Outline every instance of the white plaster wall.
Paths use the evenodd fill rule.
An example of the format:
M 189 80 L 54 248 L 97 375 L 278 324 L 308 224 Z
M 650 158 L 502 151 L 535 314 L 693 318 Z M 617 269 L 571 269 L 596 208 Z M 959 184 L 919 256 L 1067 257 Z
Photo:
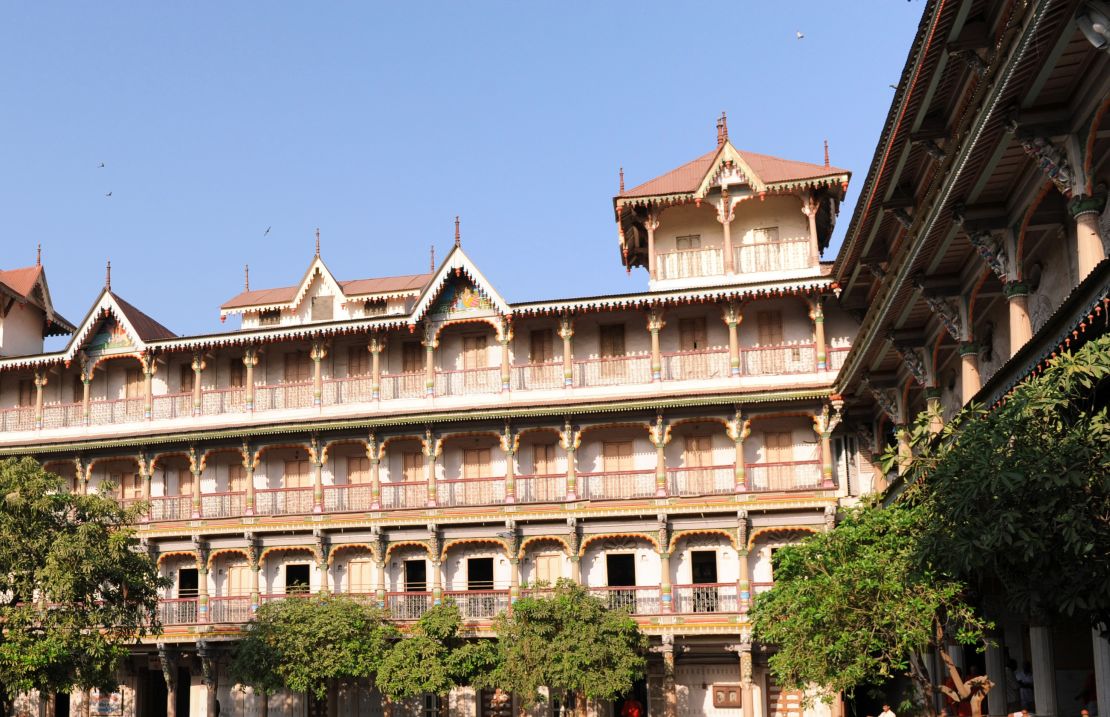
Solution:
M 814 325 L 808 314 L 808 310 L 804 301 L 796 297 L 752 301 L 743 306 L 743 319 L 739 328 L 739 342 L 741 349 L 759 346 L 759 335 L 757 314 L 761 311 L 781 311 L 784 344 L 810 344 L 814 342 Z
M 708 437 L 711 442 L 711 465 L 717 466 L 735 464 L 735 443 L 724 434 L 724 425 L 717 423 L 707 423 L 694 426 L 683 426 L 674 430 L 670 441 L 664 448 L 666 464 L 667 468 L 679 468 L 688 467 L 685 454 L 687 437 L 694 435 Z
M 643 541 L 637 541 L 633 547 L 606 550 L 604 538 L 589 545 L 580 563 L 581 573 L 585 585 L 592 587 L 607 587 L 607 562 L 605 556 L 609 554 L 633 554 L 635 558 L 636 586 L 657 586 L 661 584 L 661 563 L 653 546 Z
M 511 577 L 511 566 L 503 551 L 493 545 L 476 544 L 462 546 L 450 550 L 443 566 L 445 578 L 445 590 L 467 590 L 467 560 L 471 558 L 492 558 L 494 573 L 494 589 L 502 590 L 509 588 Z
M 793 441 L 793 461 L 810 461 L 819 459 L 819 445 L 811 422 L 803 423 L 801 418 L 777 418 L 752 421 L 751 435 L 744 442 L 744 457 L 745 463 L 769 462 L 764 443 L 764 434 L 768 432 L 791 432 Z
M 0 320 L 0 356 L 17 356 L 43 353 L 43 327 L 46 314 L 40 309 L 32 305 L 16 303 L 5 317 Z
M 654 470 L 656 466 L 656 449 L 648 440 L 646 430 L 630 429 L 595 430 L 586 434 L 576 454 L 578 472 L 604 472 L 604 443 L 631 441 L 633 445 L 633 470 Z
M 732 583 L 739 580 L 739 562 L 736 550 L 724 536 L 710 535 L 702 535 L 680 540 L 671 558 L 671 579 L 673 584 L 682 585 L 693 584 L 691 552 L 712 550 L 717 553 L 717 583 Z
M 731 228 L 731 235 L 734 246 L 751 242 L 751 230 L 775 226 L 779 227 L 779 241 L 809 239 L 808 220 L 801 210 L 801 199 L 796 196 L 769 196 L 762 200 L 754 198 L 739 202 L 734 209 L 734 218 Z
M 542 443 L 555 445 L 554 452 L 556 465 L 555 473 L 566 473 L 566 452 L 559 442 L 559 436 L 552 432 L 542 431 L 522 434 L 516 457 L 517 475 L 532 475 L 536 474 L 534 445 Z
M 440 457 L 437 462 L 438 476 L 445 480 L 454 480 L 463 478 L 464 451 L 470 449 L 489 449 L 490 455 L 490 462 L 488 470 L 488 477 L 500 477 L 506 475 L 506 457 L 499 443 L 495 443 L 491 437 L 482 436 L 470 438 L 460 438 L 447 441 Z
M 524 558 L 521 562 L 521 582 L 526 585 L 536 583 L 535 556 L 554 554 L 560 556 L 561 570 L 562 577 L 570 578 L 571 572 L 571 561 L 567 558 L 562 545 L 547 542 L 529 546 Z
M 436 364 L 437 370 L 450 371 L 464 369 L 463 354 L 464 336 L 485 336 L 487 341 L 486 350 L 486 360 L 484 366 L 480 363 L 478 367 L 500 367 L 500 348 L 493 325 L 483 322 L 475 322 L 447 328 L 442 331 L 439 336 L 439 345 L 436 349 Z
M 739 663 L 733 662 L 709 665 L 683 666 L 679 664 L 675 671 L 675 677 L 678 705 L 678 714 L 693 717 L 733 717 L 740 712 L 734 708 L 714 708 L 711 690 L 713 684 L 740 685 Z M 761 717 L 765 714 L 762 692 L 758 684 L 753 684 L 753 701 L 755 708 L 753 717 Z
M 668 253 L 676 250 L 676 237 L 697 234 L 701 236 L 700 249 L 723 247 L 723 227 L 717 220 L 715 207 L 708 203 L 704 203 L 700 208 L 689 204 L 666 208 L 659 215 L 660 224 L 655 233 L 655 246 L 657 254 Z
M 512 365 L 526 365 L 530 362 L 531 340 L 531 331 L 536 330 L 547 329 L 551 331 L 553 357 L 552 362 L 561 363 L 563 359 L 563 341 L 558 332 L 560 323 L 551 319 L 535 319 L 518 322 L 514 322 L 513 337 L 510 343 L 510 357 Z
M 722 306 L 717 304 L 700 306 L 683 307 L 665 312 L 664 317 L 665 324 L 660 333 L 660 349 L 662 353 L 676 352 L 680 350 L 680 321 L 685 318 L 705 318 L 706 344 L 702 349 L 707 350 L 728 350 L 728 329 L 722 318 Z M 650 352 L 650 333 L 648 333 L 648 349 Z

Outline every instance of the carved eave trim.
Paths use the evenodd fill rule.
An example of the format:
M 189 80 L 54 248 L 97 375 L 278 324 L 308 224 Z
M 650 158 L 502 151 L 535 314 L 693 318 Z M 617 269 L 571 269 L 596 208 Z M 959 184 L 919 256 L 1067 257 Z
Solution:
M 513 312 L 511 305 L 496 291 L 488 280 L 465 253 L 460 246 L 456 245 L 452 249 L 432 279 L 424 289 L 408 317 L 408 325 L 413 326 L 424 317 L 441 294 L 448 281 L 455 276 L 465 275 L 474 283 L 476 288 L 488 298 L 494 306 L 495 310 L 503 316 L 510 316 Z

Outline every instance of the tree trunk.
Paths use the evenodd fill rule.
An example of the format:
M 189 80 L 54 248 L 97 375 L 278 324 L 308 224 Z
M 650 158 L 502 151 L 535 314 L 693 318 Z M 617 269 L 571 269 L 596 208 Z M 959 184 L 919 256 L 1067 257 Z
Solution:
M 269 703 L 269 694 L 262 690 L 259 694 L 261 701 L 259 707 L 259 717 L 268 717 Z
M 575 713 L 576 717 L 587 717 L 587 701 L 585 693 L 581 691 L 575 692 Z

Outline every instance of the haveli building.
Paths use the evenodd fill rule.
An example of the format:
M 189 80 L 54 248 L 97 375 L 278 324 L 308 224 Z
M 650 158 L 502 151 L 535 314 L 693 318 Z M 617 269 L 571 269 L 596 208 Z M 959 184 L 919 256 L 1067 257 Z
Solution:
M 837 378 L 836 390 L 844 396 L 846 419 L 861 435 L 865 452 L 896 441 L 908 452 L 904 426 L 922 410 L 935 405 L 946 420 L 971 400 L 992 407 L 1050 358 L 1107 332 L 1110 309 L 1110 234 L 1105 192 L 1110 174 L 1110 5 L 1095 1 L 929 1 L 832 276 L 841 289 L 840 306 L 860 320 L 859 334 Z M 1110 714 L 1110 642 L 1084 622 L 1047 624 L 1025 615 L 993 615 L 999 625 L 998 644 L 981 655 L 956 651 L 957 663 L 984 671 L 996 685 L 987 696 L 989 714 L 1004 714 L 1015 676 L 1005 665 L 1031 664 L 1037 715 Z
M 456 600 L 475 636 L 489 636 L 492 618 L 535 584 L 564 577 L 580 581 L 612 605 L 629 608 L 651 639 L 650 676 L 636 691 L 652 715 L 801 715 L 800 695 L 780 690 L 767 675 L 765 649 L 752 641 L 747 616 L 752 596 L 772 583 L 770 556 L 776 547 L 832 525 L 838 505 L 882 481 L 842 428 L 833 383 L 854 339 L 856 323 L 836 303 L 830 263 L 820 261 L 850 177 L 842 168 L 773 158 L 733 147 L 722 115 L 715 148 L 687 164 L 613 197 L 621 262 L 648 275 L 645 292 L 509 304 L 468 256 L 459 242 L 430 274 L 355 280 L 334 276 L 318 250 L 298 283 L 281 289 L 248 289 L 223 304 L 223 317 L 240 317 L 240 329 L 204 336 L 178 336 L 105 286 L 80 324 L 69 324 L 53 310 L 42 265 L 0 274 L 5 299 L 0 367 L 0 454 L 34 456 L 80 491 L 110 490 L 149 507 L 140 527 L 143 543 L 172 583 L 160 605 L 164 634 L 135 648 L 115 696 L 55 696 L 23 709 L 57 717 L 76 712 L 135 717 L 210 715 L 258 715 L 259 698 L 226 679 L 228 648 L 261 603 L 325 591 L 376 599 L 400 622 L 412 621 L 437 600 Z M 380 715 L 379 697 L 365 685 L 344 684 L 331 695 L 331 714 Z M 452 715 L 489 715 L 489 695 L 462 690 L 449 698 Z M 275 695 L 268 703 L 269 715 L 301 715 L 307 708 L 299 695 Z M 64 350 L 43 353 L 44 335 L 70 334 Z M 437 714 L 436 699 L 429 695 L 411 714 Z M 611 715 L 620 705 L 598 705 L 594 714 Z

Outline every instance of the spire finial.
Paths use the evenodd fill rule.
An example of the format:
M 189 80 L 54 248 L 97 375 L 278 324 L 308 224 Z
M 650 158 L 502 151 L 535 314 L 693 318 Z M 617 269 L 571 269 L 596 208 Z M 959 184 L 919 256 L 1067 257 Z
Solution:
M 721 116 L 722 140 L 722 144 L 728 141 L 727 114 L 722 110 Z
M 435 257 L 435 246 L 433 243 L 430 247 L 430 273 L 434 273 L 436 268 Z
M 454 240 L 456 248 L 461 246 L 460 222 L 458 214 L 455 219 L 455 231 Z
M 623 166 L 619 170 L 619 190 L 622 194 L 625 190 L 625 186 Z
M 824 141 L 824 167 L 830 167 L 829 148 L 828 141 L 826 138 Z
M 111 291 L 111 264 L 110 260 L 107 260 L 106 271 L 105 290 Z
M 318 257 L 320 256 L 320 230 L 317 226 L 315 234 L 315 256 Z
M 249 264 L 244 264 L 244 291 L 250 291 L 249 278 Z
M 36 262 L 36 266 L 41 266 L 41 256 L 42 254 L 41 243 L 37 243 Z

